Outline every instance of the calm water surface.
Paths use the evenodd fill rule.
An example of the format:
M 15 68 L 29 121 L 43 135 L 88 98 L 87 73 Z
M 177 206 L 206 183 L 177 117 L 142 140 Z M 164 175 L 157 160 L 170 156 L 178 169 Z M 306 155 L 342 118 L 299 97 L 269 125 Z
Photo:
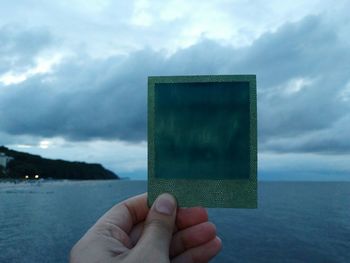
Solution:
M 350 183 L 331 182 L 261 182 L 259 186 L 259 208 L 255 210 L 235 209 L 209 209 L 210 220 L 217 225 L 218 235 L 222 238 L 224 247 L 221 253 L 213 262 L 319 262 L 325 263 L 340 262 L 350 262 Z M 99 217 L 114 204 L 126 198 L 146 191 L 147 186 L 145 181 L 81 181 L 75 182 L 60 181 L 40 184 L 16 184 L 4 183 L 0 184 L 0 263 L 19 262 L 23 263 L 58 262 L 67 262 L 69 251 L 74 244 Z

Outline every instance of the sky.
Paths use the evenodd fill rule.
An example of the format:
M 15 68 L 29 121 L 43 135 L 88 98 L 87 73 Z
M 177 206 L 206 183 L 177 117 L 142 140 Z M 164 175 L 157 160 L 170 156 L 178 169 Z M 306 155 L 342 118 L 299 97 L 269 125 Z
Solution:
M 147 179 L 147 75 L 234 74 L 256 74 L 258 99 L 258 158 L 259 180 L 350 180 L 350 36 L 349 1 L 312 0 L 308 1 L 250 1 L 246 0 L 232 1 L 225 0 L 199 1 L 190 0 L 150 1 L 65 0 L 57 1 L 10 1 L 0 0 L 0 144 L 16 150 L 38 154 L 50 158 L 100 163 L 120 176 L 135 179 Z

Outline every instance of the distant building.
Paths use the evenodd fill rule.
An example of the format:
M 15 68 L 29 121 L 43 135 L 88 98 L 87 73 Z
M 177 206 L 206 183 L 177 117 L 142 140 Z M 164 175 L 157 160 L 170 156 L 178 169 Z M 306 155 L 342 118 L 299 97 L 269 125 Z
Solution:
M 5 170 L 7 166 L 7 165 L 10 161 L 14 159 L 13 157 L 7 156 L 4 154 L 6 153 L 0 152 L 0 166 L 2 166 Z

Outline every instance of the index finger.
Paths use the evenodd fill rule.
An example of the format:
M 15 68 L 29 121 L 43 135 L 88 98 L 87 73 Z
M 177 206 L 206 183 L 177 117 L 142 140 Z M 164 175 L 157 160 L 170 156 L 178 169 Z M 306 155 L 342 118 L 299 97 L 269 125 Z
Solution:
M 179 208 L 178 211 L 176 221 L 176 225 L 179 230 L 183 229 L 208 221 L 208 214 L 206 209 L 202 207 L 193 207 L 191 208 Z
M 137 224 L 142 221 L 144 221 L 148 213 L 149 209 L 147 205 L 147 193 L 143 193 L 145 194 L 138 195 L 125 200 L 118 204 L 114 206 L 108 211 L 98 220 L 96 224 L 111 224 L 116 226 L 123 230 L 125 233 L 129 234 L 133 226 Z

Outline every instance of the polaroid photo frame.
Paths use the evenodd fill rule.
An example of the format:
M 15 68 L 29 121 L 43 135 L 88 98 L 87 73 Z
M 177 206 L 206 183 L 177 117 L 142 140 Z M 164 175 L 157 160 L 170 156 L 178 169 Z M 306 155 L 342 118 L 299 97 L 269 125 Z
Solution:
M 154 76 L 148 78 L 148 204 L 151 205 L 159 194 L 167 192 L 175 196 L 180 207 L 191 207 L 195 206 L 212 207 L 257 208 L 257 116 L 256 75 L 200 75 L 198 76 Z

